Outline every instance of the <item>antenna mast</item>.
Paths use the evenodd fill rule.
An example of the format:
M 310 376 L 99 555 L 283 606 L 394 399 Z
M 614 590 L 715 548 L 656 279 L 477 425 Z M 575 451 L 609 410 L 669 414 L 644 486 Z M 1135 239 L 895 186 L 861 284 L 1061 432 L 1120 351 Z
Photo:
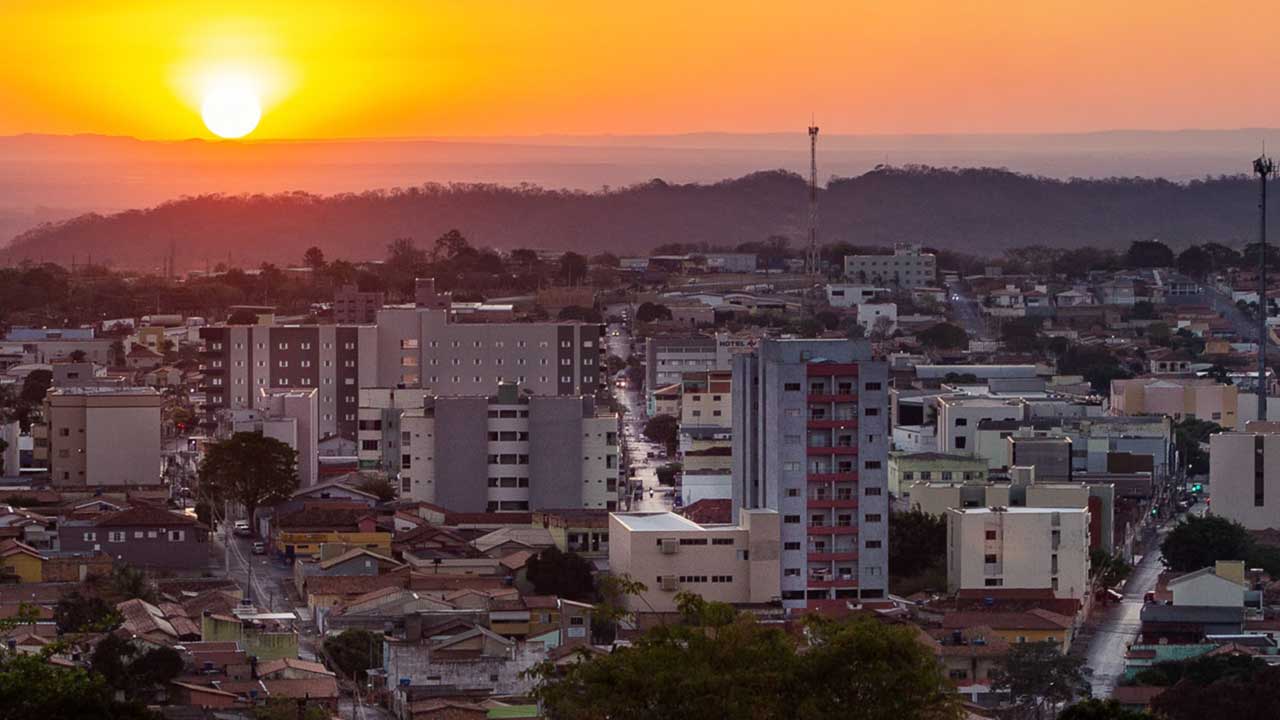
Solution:
M 1253 171 L 1258 175 L 1260 183 L 1259 216 L 1260 249 L 1259 256 L 1259 356 L 1257 394 L 1258 421 L 1267 421 L 1266 351 L 1268 343 L 1267 325 L 1268 311 L 1266 268 L 1267 264 L 1267 188 L 1268 180 L 1275 171 L 1275 165 L 1272 159 L 1267 156 L 1265 152 L 1253 162 Z
M 817 181 L 816 144 L 819 128 L 811 121 L 808 131 L 811 144 L 811 161 L 809 191 L 809 239 L 806 258 L 806 271 L 811 275 L 816 276 L 819 272 L 819 256 L 817 240 Z

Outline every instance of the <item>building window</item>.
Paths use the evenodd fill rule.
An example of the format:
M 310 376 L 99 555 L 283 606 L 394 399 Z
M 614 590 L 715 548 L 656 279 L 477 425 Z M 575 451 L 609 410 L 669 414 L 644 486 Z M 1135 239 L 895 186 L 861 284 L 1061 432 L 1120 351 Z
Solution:
M 801 549 L 801 542 L 786 542 L 783 549 L 786 550 L 797 551 Z
M 877 470 L 881 468 L 881 461 L 875 460 L 868 460 L 864 462 L 864 469 L 869 470 Z
M 985 540 L 997 540 L 997 530 L 985 530 Z
M 864 415 L 868 417 L 877 416 L 879 415 L 879 408 L 873 407 L 869 407 L 864 409 Z
M 867 540 L 865 543 L 865 547 L 868 549 L 878 549 L 882 547 L 882 541 L 878 540 Z
M 108 542 L 113 543 L 123 543 L 126 539 L 126 533 L 123 531 L 108 531 Z
M 865 487 L 864 490 L 864 496 L 881 496 L 881 488 L 877 487 Z
M 801 577 L 801 570 L 798 568 L 785 568 L 784 571 L 784 576 L 789 577 Z
M 984 586 L 989 587 L 999 587 L 1003 586 L 1003 579 L 999 578 L 987 578 L 984 582 Z
M 881 514 L 867 514 L 864 519 L 867 523 L 874 522 L 881 522 Z
M 800 515 L 784 515 L 784 523 L 791 524 L 798 524 L 800 521 Z
M 85 532 L 82 539 L 86 542 L 96 542 L 97 540 L 96 532 Z
M 967 438 L 963 436 L 958 436 L 954 438 L 954 445 L 955 449 L 965 449 L 967 444 Z
M 787 392 L 799 392 L 801 389 L 801 383 L 785 383 L 783 389 Z

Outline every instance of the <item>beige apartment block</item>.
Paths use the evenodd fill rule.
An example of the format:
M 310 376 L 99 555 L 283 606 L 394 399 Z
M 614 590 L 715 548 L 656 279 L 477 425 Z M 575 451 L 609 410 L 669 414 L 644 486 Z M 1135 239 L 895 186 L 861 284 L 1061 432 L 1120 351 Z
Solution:
M 739 604 L 772 602 L 780 597 L 780 517 L 775 511 L 764 509 L 743 509 L 737 525 L 700 525 L 673 513 L 614 513 L 610 515 L 609 542 L 609 565 L 614 574 L 628 576 L 644 584 L 646 591 L 624 599 L 630 611 L 670 613 L 676 611 L 676 595 L 680 592 L 694 593 L 709 601 Z
M 991 507 L 987 508 L 951 508 L 947 509 L 948 539 L 947 553 L 949 590 L 1020 589 L 1050 590 L 1060 599 L 1081 599 L 1088 591 L 1090 532 L 1089 512 L 1086 508 Z
M 1209 378 L 1146 377 L 1111 381 L 1110 413 L 1114 415 L 1167 415 L 1175 420 L 1196 419 L 1214 422 L 1226 428 L 1236 428 L 1238 405 L 1238 388 L 1233 385 L 1223 385 Z
M 94 487 L 154 486 L 161 483 L 161 416 L 162 396 L 152 388 L 66 387 L 53 389 L 45 399 L 43 432 L 47 441 L 47 456 L 52 484 L 59 488 Z
M 1251 530 L 1261 530 L 1280 527 L 1280 422 L 1250 422 L 1246 432 L 1230 432 L 1215 434 L 1210 437 L 1210 472 L 1211 512 L 1239 523 Z

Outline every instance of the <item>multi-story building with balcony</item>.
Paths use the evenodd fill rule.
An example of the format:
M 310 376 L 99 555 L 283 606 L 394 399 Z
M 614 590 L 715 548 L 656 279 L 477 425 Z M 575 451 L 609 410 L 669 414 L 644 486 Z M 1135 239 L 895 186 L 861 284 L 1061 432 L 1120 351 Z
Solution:
M 733 512 L 736 519 L 744 509 L 773 509 L 781 515 L 781 600 L 786 607 L 801 607 L 831 600 L 884 598 L 887 592 L 887 529 L 889 512 L 887 482 L 887 364 L 871 359 L 870 344 L 857 340 L 764 340 L 755 352 L 735 357 L 733 383 Z
M 359 453 L 362 467 L 381 470 L 398 479 L 401 497 L 438 504 L 456 512 L 523 512 L 557 509 L 617 509 L 619 471 L 619 416 L 605 408 L 597 407 L 592 396 L 564 397 L 523 395 L 515 383 L 502 383 L 493 396 L 425 396 L 422 391 L 372 389 L 361 394 L 369 406 L 360 408 Z

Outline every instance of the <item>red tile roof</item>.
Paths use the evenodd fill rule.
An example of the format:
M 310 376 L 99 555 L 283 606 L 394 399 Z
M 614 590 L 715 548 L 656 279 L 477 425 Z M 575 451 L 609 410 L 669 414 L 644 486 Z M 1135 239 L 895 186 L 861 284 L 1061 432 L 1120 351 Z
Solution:
M 701 499 L 683 508 L 680 513 L 693 522 L 700 524 L 726 524 L 731 522 L 731 513 L 732 501 L 728 499 Z
M 101 516 L 93 522 L 96 527 L 187 527 L 196 526 L 203 527 L 196 519 L 190 516 L 143 504 L 137 504 L 129 508 Z
M 979 626 L 985 626 L 998 630 L 1058 630 L 1072 627 L 1073 619 L 1045 610 L 1036 609 L 1027 611 L 960 611 L 948 613 L 943 616 L 943 627 L 947 629 L 960 629 Z

